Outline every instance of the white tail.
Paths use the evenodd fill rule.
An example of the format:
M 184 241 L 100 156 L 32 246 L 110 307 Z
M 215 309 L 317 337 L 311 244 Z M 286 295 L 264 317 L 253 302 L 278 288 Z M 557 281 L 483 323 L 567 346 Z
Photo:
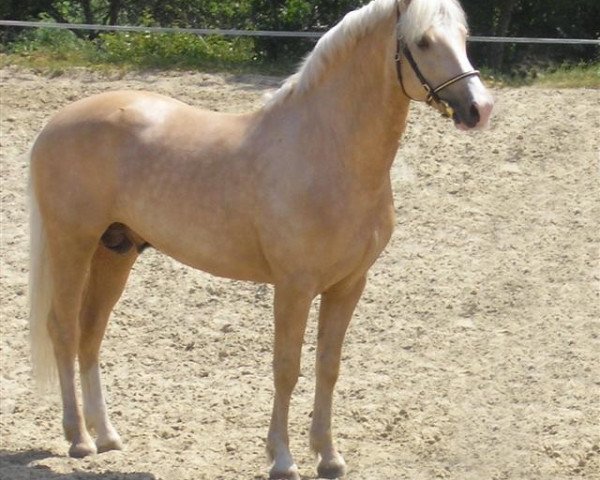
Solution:
M 52 280 L 49 269 L 49 261 L 46 235 L 30 171 L 29 188 L 30 226 L 30 260 L 29 283 L 29 294 L 30 314 L 29 318 L 30 330 L 31 354 L 33 373 L 38 389 L 42 392 L 52 390 L 56 385 L 57 371 L 52 342 L 49 335 L 47 324 L 51 306 Z

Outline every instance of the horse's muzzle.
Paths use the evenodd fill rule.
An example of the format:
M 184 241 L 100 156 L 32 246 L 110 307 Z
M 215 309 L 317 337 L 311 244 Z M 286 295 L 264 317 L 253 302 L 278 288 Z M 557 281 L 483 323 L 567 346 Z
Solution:
M 472 100 L 463 106 L 458 106 L 454 108 L 453 119 L 457 128 L 462 130 L 483 129 L 488 125 L 494 103 L 492 97 L 488 94 Z

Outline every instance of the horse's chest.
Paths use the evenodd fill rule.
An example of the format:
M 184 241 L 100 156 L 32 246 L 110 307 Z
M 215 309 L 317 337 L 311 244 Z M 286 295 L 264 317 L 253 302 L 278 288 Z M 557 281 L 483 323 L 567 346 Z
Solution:
M 349 268 L 361 271 L 366 271 L 374 262 L 379 256 L 389 241 L 393 227 L 393 220 L 381 212 L 377 212 L 376 218 L 369 218 L 362 222 L 357 222 L 353 227 L 348 229 L 350 233 L 339 248 L 334 241 L 332 253 L 333 257 L 337 257 L 341 262 L 346 262 Z
M 354 214 L 344 214 L 321 231 L 321 237 L 311 245 L 311 253 L 305 257 L 307 263 L 322 276 L 323 283 L 330 285 L 349 276 L 361 275 L 367 271 L 377 259 L 387 244 L 391 236 L 394 222 L 393 210 L 388 204 L 366 212 L 361 216 L 358 211 Z

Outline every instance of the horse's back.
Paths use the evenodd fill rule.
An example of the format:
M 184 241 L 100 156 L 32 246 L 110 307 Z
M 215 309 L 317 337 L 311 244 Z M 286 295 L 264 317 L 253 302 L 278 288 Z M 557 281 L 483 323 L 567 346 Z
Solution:
M 32 148 L 32 167 L 35 171 L 43 165 L 62 163 L 59 158 L 78 156 L 78 163 L 82 163 L 90 156 L 86 150 L 93 148 L 93 153 L 99 153 L 99 148 L 108 149 L 120 134 L 127 130 L 133 132 L 136 128 L 141 129 L 151 127 L 156 121 L 148 109 L 140 108 L 135 105 L 152 105 L 164 115 L 166 111 L 184 104 L 171 99 L 146 92 L 117 91 L 99 94 L 79 100 L 67 106 L 54 115 L 38 136 Z
M 161 125 L 178 111 L 193 108 L 181 102 L 165 96 L 143 91 L 115 91 L 95 95 L 77 101 L 65 107 L 54 116 L 41 132 L 34 146 L 34 152 L 39 146 L 51 147 L 58 143 L 59 148 L 64 148 L 64 141 L 69 138 L 68 144 L 71 148 L 80 146 L 77 142 L 88 141 L 87 135 L 106 140 L 107 135 L 116 135 L 126 133 L 130 135 L 141 130 Z
M 185 146 L 189 149 L 193 148 L 196 152 L 209 151 L 215 145 L 221 147 L 238 142 L 247 123 L 247 115 L 231 114 L 209 111 L 194 107 L 175 99 L 155 93 L 142 91 L 116 91 L 99 94 L 79 100 L 69 105 L 56 114 L 41 132 L 33 148 L 33 157 L 50 156 L 56 149 L 63 158 L 66 150 L 80 156 L 76 162 L 85 162 L 86 158 L 94 157 L 98 154 L 108 156 L 111 149 L 118 148 L 121 153 L 126 150 L 125 145 L 154 148 L 159 144 L 167 148 Z
M 36 139 L 31 152 L 31 172 L 34 182 L 53 182 L 56 189 L 62 189 L 58 184 L 61 179 L 84 188 L 82 184 L 102 180 L 104 192 L 110 191 L 112 180 L 117 181 L 119 172 L 145 168 L 144 161 L 149 165 L 161 151 L 173 161 L 178 162 L 174 152 L 178 146 L 191 144 L 197 130 L 201 130 L 203 124 L 215 124 L 219 114 L 198 109 L 166 96 L 144 91 L 116 91 L 99 94 L 79 100 L 65 107 L 51 119 Z

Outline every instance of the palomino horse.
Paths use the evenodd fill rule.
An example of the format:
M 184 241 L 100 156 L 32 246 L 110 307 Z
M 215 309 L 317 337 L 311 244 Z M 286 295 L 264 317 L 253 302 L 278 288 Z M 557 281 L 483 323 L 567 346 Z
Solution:
M 31 150 L 31 321 L 34 373 L 38 379 L 47 379 L 57 366 L 63 404 L 63 426 L 74 458 L 122 447 L 121 441 L 107 414 L 100 378 L 99 349 L 110 313 L 121 294 L 131 268 L 139 253 L 149 245 L 188 265 L 219 276 L 274 284 L 275 332 L 273 369 L 275 390 L 267 447 L 273 460 L 270 478 L 298 479 L 299 475 L 288 446 L 288 404 L 299 374 L 301 347 L 311 301 L 320 294 L 316 382 L 310 444 L 319 457 L 318 473 L 332 479 L 344 475 L 346 463 L 334 445 L 331 428 L 332 394 L 338 375 L 342 343 L 350 319 L 365 284 L 367 271 L 387 244 L 394 224 L 390 171 L 407 118 L 410 100 L 426 101 L 453 119 L 458 128 L 469 130 L 487 124 L 493 101 L 469 62 L 465 50 L 467 31 L 463 12 L 456 0 L 376 0 L 349 14 L 320 40 L 299 70 L 256 112 L 235 115 L 202 111 L 175 100 L 151 93 L 125 91 L 105 93 L 76 102 L 58 113 L 42 131 Z M 75 361 L 79 361 L 84 409 L 79 408 L 75 384 Z

